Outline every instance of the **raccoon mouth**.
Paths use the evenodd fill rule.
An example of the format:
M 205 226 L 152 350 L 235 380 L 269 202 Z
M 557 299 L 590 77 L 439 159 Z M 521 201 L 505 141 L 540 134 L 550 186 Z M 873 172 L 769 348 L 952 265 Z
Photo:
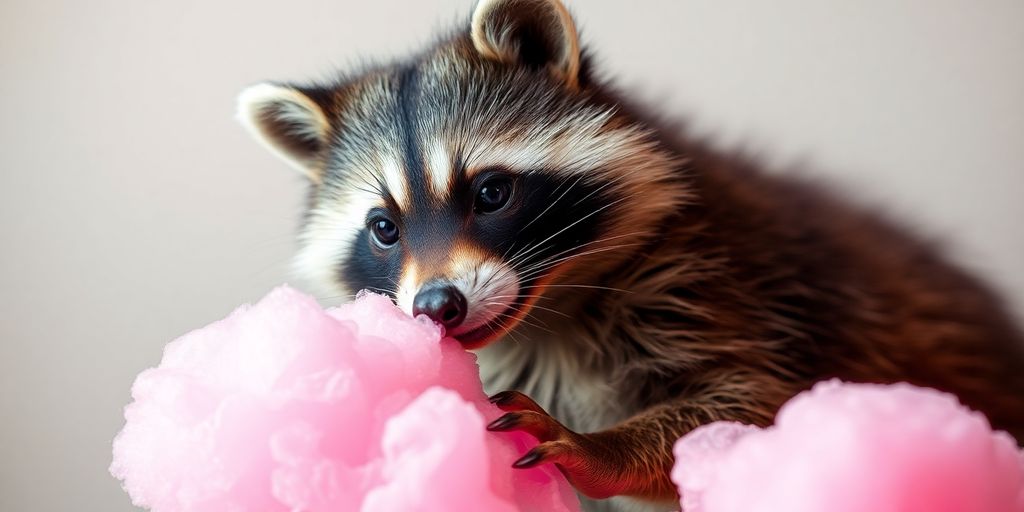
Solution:
M 501 312 L 486 322 L 467 331 L 451 335 L 467 349 L 474 349 L 483 347 L 498 338 L 518 322 L 525 313 L 523 299 L 517 299 Z M 521 313 L 516 314 L 517 310 Z
M 544 292 L 549 282 L 554 278 L 556 272 L 551 272 L 545 277 L 538 279 L 532 279 L 518 283 L 518 290 L 532 290 L 531 294 L 516 293 L 516 299 L 507 306 L 502 312 L 495 315 L 487 321 L 463 332 L 453 333 L 450 336 L 457 340 L 465 349 L 470 350 L 481 348 L 500 338 L 511 331 L 517 324 L 531 312 L 533 305 Z
M 497 337 L 498 331 L 501 327 L 501 320 L 492 320 L 469 331 L 452 336 L 461 343 L 467 349 L 479 348 L 487 344 L 492 338 Z

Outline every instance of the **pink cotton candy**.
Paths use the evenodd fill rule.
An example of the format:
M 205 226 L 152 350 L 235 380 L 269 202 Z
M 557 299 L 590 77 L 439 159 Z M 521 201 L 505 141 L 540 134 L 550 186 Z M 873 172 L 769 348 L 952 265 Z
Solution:
M 312 298 L 281 286 L 255 305 L 239 308 L 227 318 L 169 343 L 159 366 L 140 373 L 131 392 L 135 401 L 125 409 L 126 426 L 115 440 L 111 473 L 120 479 L 135 504 L 157 512 L 310 511 L 578 511 L 578 500 L 560 474 L 552 467 L 515 471 L 510 464 L 536 442 L 523 434 L 490 434 L 483 427 L 501 413 L 485 399 L 474 357 L 430 323 L 409 318 L 382 296 L 367 294 L 348 304 L 325 312 Z
M 1024 456 L 1011 435 L 992 431 L 985 417 L 960 405 L 952 395 L 903 384 L 889 385 L 847 384 L 829 380 L 794 398 L 780 410 L 774 427 L 763 429 L 726 422 L 705 425 L 684 437 L 675 446 L 676 463 L 671 476 L 680 489 L 683 512 L 1024 512 Z

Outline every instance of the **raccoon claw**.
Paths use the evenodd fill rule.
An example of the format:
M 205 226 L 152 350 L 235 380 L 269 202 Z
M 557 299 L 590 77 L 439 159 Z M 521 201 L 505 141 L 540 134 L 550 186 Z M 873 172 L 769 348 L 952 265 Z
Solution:
M 605 480 L 610 468 L 604 467 L 604 462 L 595 454 L 600 451 L 595 443 L 584 434 L 579 434 L 568 429 L 552 417 L 533 401 L 520 392 L 508 391 L 492 396 L 489 400 L 507 413 L 487 425 L 487 430 L 495 432 L 525 431 L 541 442 L 512 464 L 513 468 L 522 469 L 530 468 L 547 463 L 554 463 L 576 489 L 586 495 L 595 498 L 607 497 L 614 494 Z
M 523 393 L 516 391 L 505 391 L 496 394 L 489 397 L 489 401 L 505 411 L 515 411 L 526 410 L 546 414 L 546 412 L 537 404 Z
M 489 400 L 507 413 L 490 423 L 486 428 L 491 431 L 500 431 L 520 430 L 529 433 L 540 441 L 545 442 L 567 437 L 574 434 L 559 423 L 530 398 L 518 391 L 507 391 L 491 396 Z
M 523 456 L 514 462 L 512 466 L 518 469 L 524 469 L 533 467 L 543 463 L 554 463 L 558 464 L 560 469 L 565 473 L 565 468 L 563 464 L 571 462 L 574 454 L 574 448 L 571 443 L 564 441 L 552 441 L 542 443 L 530 450 Z
M 543 453 L 536 448 L 529 451 L 523 456 L 512 464 L 513 468 L 521 469 L 530 468 L 535 466 L 543 461 Z
M 542 442 L 551 441 L 564 437 L 571 432 L 547 414 L 526 410 L 515 412 L 509 412 L 487 425 L 487 430 L 499 432 L 514 430 L 525 431 Z

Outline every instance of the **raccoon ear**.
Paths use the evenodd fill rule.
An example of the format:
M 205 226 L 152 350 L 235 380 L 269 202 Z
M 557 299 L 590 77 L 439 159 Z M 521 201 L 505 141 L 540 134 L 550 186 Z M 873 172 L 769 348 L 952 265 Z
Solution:
M 517 63 L 536 68 L 547 67 L 574 89 L 578 86 L 580 62 L 579 44 L 574 23 L 569 13 L 560 0 L 479 0 L 472 17 L 470 35 L 476 50 L 486 58 L 511 63 Z
M 323 103 L 328 96 L 320 91 L 290 87 L 267 83 L 262 83 L 248 87 L 238 96 L 237 117 L 246 129 L 263 145 L 280 158 L 315 182 L 319 182 L 329 138 L 329 124 Z

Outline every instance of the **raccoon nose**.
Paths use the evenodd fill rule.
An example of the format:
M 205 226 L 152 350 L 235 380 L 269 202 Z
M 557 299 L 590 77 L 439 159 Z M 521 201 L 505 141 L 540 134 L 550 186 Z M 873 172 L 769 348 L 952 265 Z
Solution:
M 466 317 L 467 309 L 466 299 L 458 289 L 451 285 L 428 286 L 420 290 L 415 297 L 413 303 L 413 316 L 424 314 L 432 320 L 439 323 L 447 329 L 451 329 L 461 324 Z

